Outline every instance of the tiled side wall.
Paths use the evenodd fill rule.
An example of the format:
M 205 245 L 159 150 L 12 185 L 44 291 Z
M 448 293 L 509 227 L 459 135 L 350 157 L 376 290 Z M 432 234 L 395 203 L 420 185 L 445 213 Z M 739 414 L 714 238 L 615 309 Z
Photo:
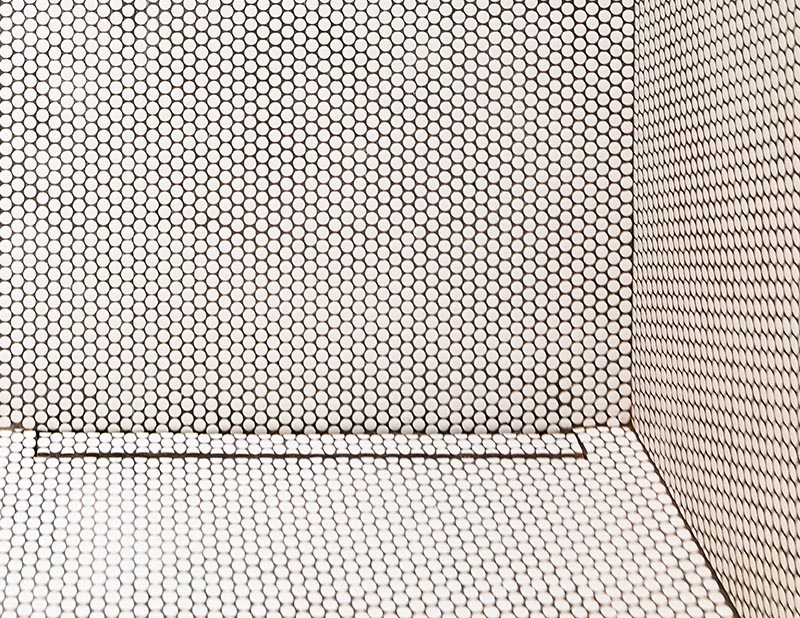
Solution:
M 633 2 L 628 0 L 330 2 L 249 0 L 89 2 L 9 0 L 0 11 L 0 426 L 71 430 L 253 431 L 290 432 L 366 431 L 447 432 L 541 431 L 629 421 Z
M 634 425 L 744 618 L 791 618 L 800 615 L 800 381 L 800 84 L 798 80 L 797 7 L 792 0 L 749 2 L 721 0 L 638 1 L 637 6 L 634 274 Z

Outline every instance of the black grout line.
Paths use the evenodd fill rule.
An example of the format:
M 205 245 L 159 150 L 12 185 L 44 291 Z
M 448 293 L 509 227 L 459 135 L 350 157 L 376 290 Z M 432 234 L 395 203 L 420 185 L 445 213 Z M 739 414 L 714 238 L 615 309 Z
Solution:
M 675 498 L 673 493 L 655 462 L 650 452 L 641 436 L 636 428 L 635 423 L 631 422 L 631 428 L 634 433 L 656 474 L 686 527 L 692 539 L 718 587 L 723 598 L 732 611 L 734 618 L 743 618 L 738 608 L 724 586 L 721 580 L 718 572 L 711 562 L 705 550 L 699 541 L 688 519 L 684 514 L 683 509 Z

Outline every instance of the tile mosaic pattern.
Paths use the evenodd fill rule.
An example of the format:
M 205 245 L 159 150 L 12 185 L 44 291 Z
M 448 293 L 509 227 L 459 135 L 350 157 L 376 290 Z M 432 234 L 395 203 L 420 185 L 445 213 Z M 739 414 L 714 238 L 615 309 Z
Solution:
M 1 502 L 0 515 L 0 613 L 3 618 L 58 616 L 298 617 L 365 618 L 370 617 L 591 618 L 620 615 L 641 618 L 730 618 L 734 616 L 633 431 L 603 428 L 579 433 L 589 452 L 585 459 L 303 459 L 295 460 L 62 458 L 33 456 L 33 432 L 0 432 Z
M 229 0 L 179 1 L 7 0 L 0 5 L 0 425 L 53 431 L 334 432 L 498 432 L 543 431 L 629 421 L 632 140 L 633 0 L 523 2 L 483 0 L 413 0 L 401 2 Z
M 98 433 L 42 433 L 37 438 L 36 453 L 40 455 L 120 454 L 139 455 L 165 454 L 213 456 L 217 455 L 278 456 L 339 456 L 343 457 L 398 456 L 460 457 L 483 456 L 579 456 L 585 452 L 576 434 L 444 434 L 440 435 L 370 434 L 325 434 L 314 436 L 298 434 L 278 435 L 230 434 Z
M 800 324 L 800 86 L 797 69 L 797 4 L 783 0 L 756 2 L 640 0 L 637 7 L 634 341 L 635 427 L 743 618 L 794 618 L 800 615 Z

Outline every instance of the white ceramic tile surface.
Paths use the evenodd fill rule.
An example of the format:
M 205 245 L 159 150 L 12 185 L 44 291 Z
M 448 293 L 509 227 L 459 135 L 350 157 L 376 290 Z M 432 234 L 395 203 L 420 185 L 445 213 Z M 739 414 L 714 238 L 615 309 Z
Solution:
M 798 32 L 800 5 L 794 0 L 641 0 L 637 2 L 635 255 L 634 260 L 634 354 L 635 427 L 743 618 L 797 618 L 800 614 L 800 197 L 800 82 Z
M 0 611 L 3 617 L 138 616 L 400 617 L 653 618 L 708 618 L 732 616 L 709 570 L 632 431 L 619 429 L 591 429 L 578 434 L 588 451 L 586 458 L 498 459 L 210 459 L 78 458 L 34 457 L 32 433 L 0 432 L 1 504 L 0 515 Z
M 378 431 L 446 432 L 551 430 L 630 421 L 630 370 L 633 0 L 402 0 L 179 0 L 3 0 L 0 14 L 0 426 L 65 431 L 325 432 Z

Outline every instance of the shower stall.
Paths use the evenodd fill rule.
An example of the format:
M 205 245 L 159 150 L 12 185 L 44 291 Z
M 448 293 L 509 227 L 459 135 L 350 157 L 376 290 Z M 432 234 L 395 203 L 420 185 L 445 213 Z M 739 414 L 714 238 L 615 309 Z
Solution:
M 800 520 L 800 79 L 794 2 L 603 0 L 86 0 L 9 0 L 0 6 L 0 580 L 0 616 L 687 617 L 785 618 L 800 614 L 800 568 L 796 538 Z

